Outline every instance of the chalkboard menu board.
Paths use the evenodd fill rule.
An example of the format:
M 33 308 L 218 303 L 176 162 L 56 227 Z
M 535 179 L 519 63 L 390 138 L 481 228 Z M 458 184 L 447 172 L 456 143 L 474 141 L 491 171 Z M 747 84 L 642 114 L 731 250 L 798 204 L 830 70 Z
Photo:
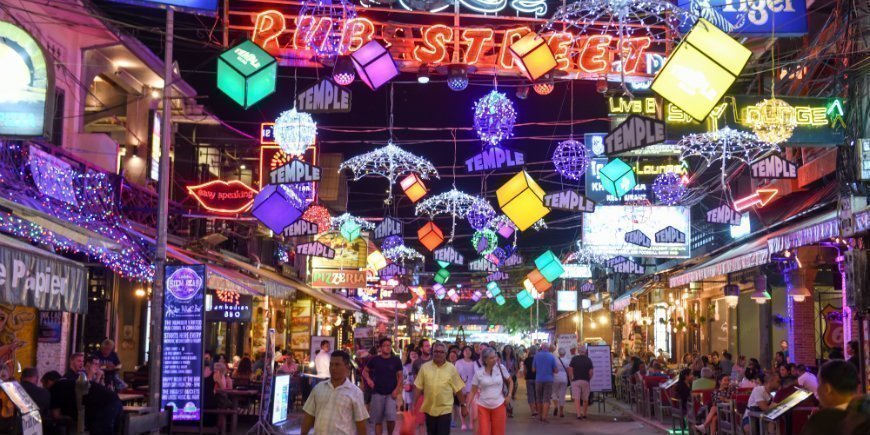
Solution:
M 197 421 L 201 420 L 202 396 L 203 339 L 205 303 L 205 265 L 167 266 L 165 267 L 164 284 L 164 311 L 162 344 L 163 348 L 161 374 L 161 409 L 170 405 L 173 409 L 173 420 L 186 421 Z
M 593 392 L 609 392 L 613 390 L 612 385 L 611 368 L 612 364 L 610 346 L 608 345 L 587 345 L 588 352 L 588 356 L 591 360 L 593 364 L 593 375 L 590 381 L 590 390 Z
M 210 304 L 207 304 L 206 319 L 210 321 L 237 322 L 250 322 L 252 317 L 252 309 L 253 297 L 249 295 L 242 295 L 238 293 L 227 291 L 215 291 L 210 296 Z

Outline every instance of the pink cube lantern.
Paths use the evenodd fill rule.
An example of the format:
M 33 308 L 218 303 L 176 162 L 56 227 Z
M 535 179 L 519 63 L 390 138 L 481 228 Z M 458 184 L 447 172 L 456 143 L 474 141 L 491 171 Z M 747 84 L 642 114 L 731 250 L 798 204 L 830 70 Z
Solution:
M 513 225 L 507 222 L 501 222 L 497 230 L 497 233 L 506 239 L 511 237 L 515 231 Z
M 386 83 L 399 74 L 398 67 L 387 48 L 379 40 L 372 40 L 361 47 L 350 55 L 358 75 L 364 83 L 374 90 Z

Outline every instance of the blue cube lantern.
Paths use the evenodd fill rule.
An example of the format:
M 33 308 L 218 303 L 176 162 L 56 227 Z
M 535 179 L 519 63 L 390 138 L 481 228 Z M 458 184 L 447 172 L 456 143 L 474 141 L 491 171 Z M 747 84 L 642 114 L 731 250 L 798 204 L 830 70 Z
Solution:
M 435 274 L 434 279 L 435 281 L 440 284 L 444 284 L 448 281 L 450 276 L 450 272 L 446 269 L 441 269 Z
M 530 308 L 534 303 L 534 297 L 526 290 L 521 290 L 517 295 L 517 300 L 520 305 L 525 309 Z
M 603 187 L 609 193 L 617 198 L 621 198 L 635 187 L 636 183 L 636 178 L 635 173 L 631 166 L 618 158 L 609 162 L 599 170 L 599 177 Z
M 560 277 L 564 272 L 564 268 L 556 255 L 550 250 L 548 250 L 535 259 L 535 264 L 537 268 L 547 281 L 551 283 Z
M 505 305 L 506 301 L 505 297 L 502 295 L 497 295 L 495 298 L 496 303 L 501 306 Z
M 349 219 L 341 225 L 340 230 L 341 235 L 348 241 L 351 242 L 359 238 L 361 231 L 361 227 L 358 223 L 351 219 Z
M 252 215 L 275 233 L 281 233 L 288 226 L 294 223 L 302 216 L 305 207 L 304 204 L 293 191 L 283 185 L 272 185 L 270 184 L 261 190 L 254 199 L 252 210 Z

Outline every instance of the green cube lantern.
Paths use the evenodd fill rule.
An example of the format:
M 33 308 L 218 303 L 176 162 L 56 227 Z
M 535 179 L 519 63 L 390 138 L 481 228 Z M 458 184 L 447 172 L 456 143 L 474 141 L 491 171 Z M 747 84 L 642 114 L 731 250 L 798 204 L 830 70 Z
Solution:
M 523 290 L 517 293 L 517 301 L 523 308 L 527 309 L 531 307 L 534 303 L 534 298 L 527 290 Z
M 487 284 L 487 290 L 491 298 L 496 298 L 501 295 L 501 290 L 497 283 L 498 282 L 492 281 Z
M 361 226 L 353 220 L 348 220 L 342 224 L 340 228 L 340 233 L 347 241 L 351 242 L 359 238 L 361 231 Z
M 549 250 L 535 259 L 535 264 L 537 268 L 547 281 L 551 283 L 560 277 L 565 272 L 560 261 L 552 251 Z
M 218 59 L 217 74 L 217 87 L 233 100 L 246 109 L 274 92 L 276 87 L 277 63 L 273 56 L 272 56 L 252 41 L 248 40 L 220 54 Z
M 621 198 L 635 187 L 636 183 L 636 178 L 635 173 L 631 166 L 618 158 L 611 161 L 599 170 L 599 178 L 605 190 L 612 195 Z
M 437 283 L 444 284 L 447 282 L 450 276 L 450 272 L 446 269 L 441 269 L 435 274 L 434 279 Z
M 503 295 L 499 295 L 495 297 L 495 299 L 496 303 L 501 306 L 505 304 L 506 302 L 506 300 Z

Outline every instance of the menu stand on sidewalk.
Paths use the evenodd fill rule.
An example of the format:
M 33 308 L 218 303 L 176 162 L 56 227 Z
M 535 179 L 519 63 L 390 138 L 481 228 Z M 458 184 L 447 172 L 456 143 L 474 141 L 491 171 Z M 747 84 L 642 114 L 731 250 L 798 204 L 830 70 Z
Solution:
M 261 396 L 258 422 L 244 435 L 281 435 L 282 433 L 279 429 L 272 425 L 269 419 L 271 407 L 272 380 L 274 365 L 274 342 L 275 329 L 269 329 L 266 338 L 266 349 L 261 390 Z

